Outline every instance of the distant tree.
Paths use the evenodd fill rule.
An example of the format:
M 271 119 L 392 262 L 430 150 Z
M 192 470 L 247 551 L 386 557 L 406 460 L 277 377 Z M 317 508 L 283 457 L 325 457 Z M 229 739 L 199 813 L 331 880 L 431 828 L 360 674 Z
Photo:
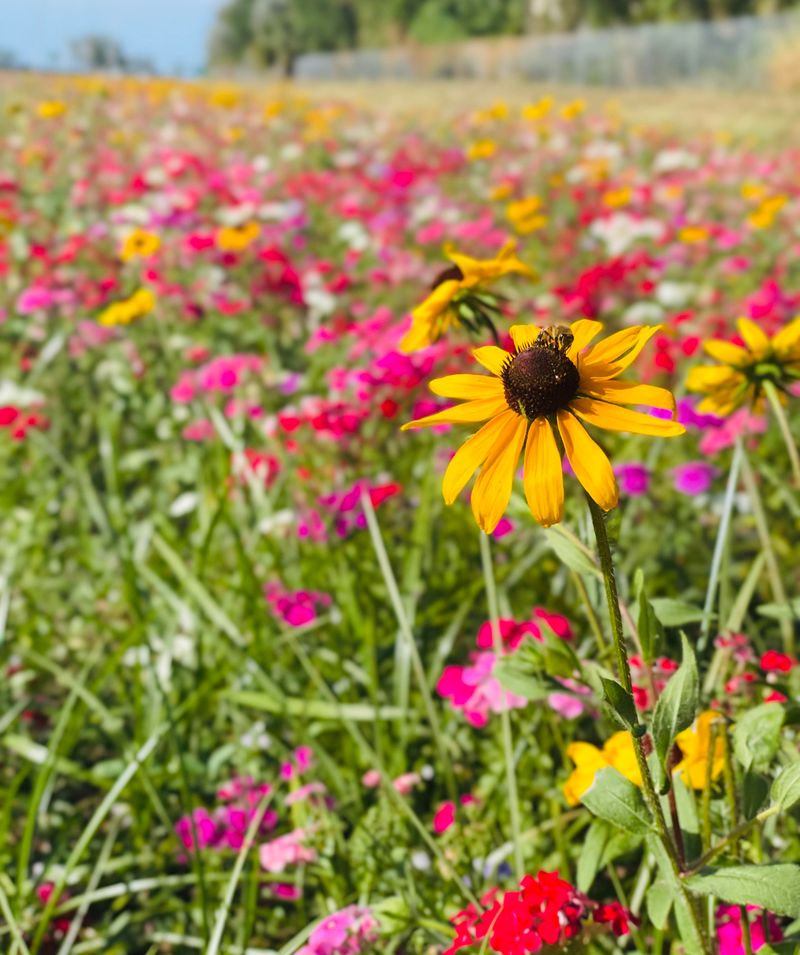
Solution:
M 88 35 L 71 41 L 69 45 L 70 56 L 75 65 L 84 72 L 103 71 L 150 73 L 155 71 L 152 62 L 144 58 L 131 56 L 125 52 L 120 43 L 111 37 L 99 35 Z
M 23 63 L 13 51 L 5 49 L 0 49 L 0 70 L 18 70 L 26 68 Z

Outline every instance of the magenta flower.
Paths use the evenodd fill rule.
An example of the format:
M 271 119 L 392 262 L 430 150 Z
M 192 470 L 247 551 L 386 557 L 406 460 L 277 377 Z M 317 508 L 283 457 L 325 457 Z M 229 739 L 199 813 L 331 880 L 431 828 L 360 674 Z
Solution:
M 706 462 L 698 461 L 679 466 L 673 469 L 674 486 L 676 490 L 688 496 L 694 496 L 705 493 L 709 490 L 713 479 L 718 472 L 714 466 Z
M 615 469 L 615 473 L 619 481 L 620 488 L 623 494 L 633 497 L 647 495 L 650 484 L 650 471 L 644 464 L 632 462 L 618 465 Z

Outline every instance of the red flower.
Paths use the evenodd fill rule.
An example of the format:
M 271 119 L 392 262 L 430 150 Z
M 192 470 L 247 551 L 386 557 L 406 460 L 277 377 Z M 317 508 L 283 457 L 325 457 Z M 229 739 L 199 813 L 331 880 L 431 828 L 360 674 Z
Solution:
M 785 654 L 771 650 L 766 652 L 761 656 L 760 663 L 760 668 L 766 672 L 780 671 L 778 672 L 789 673 L 795 664 L 792 658 Z

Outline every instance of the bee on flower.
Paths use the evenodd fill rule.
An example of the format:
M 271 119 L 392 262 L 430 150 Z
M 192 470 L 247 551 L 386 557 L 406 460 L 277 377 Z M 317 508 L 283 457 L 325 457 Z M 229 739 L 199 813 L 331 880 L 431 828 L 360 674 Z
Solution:
M 453 503 L 477 469 L 481 468 L 471 494 L 472 511 L 479 526 L 486 533 L 493 532 L 508 506 L 518 462 L 524 450 L 524 491 L 530 511 L 539 523 L 547 527 L 562 520 L 564 497 L 562 448 L 586 493 L 606 512 L 618 503 L 618 488 L 609 458 L 583 426 L 671 438 L 685 433 L 682 424 L 623 407 L 630 404 L 675 411 L 674 395 L 665 388 L 619 380 L 618 376 L 630 366 L 660 326 L 629 327 L 596 344 L 591 344 L 604 326 L 599 322 L 583 319 L 570 325 L 544 329 L 531 325 L 515 325 L 510 330 L 515 351 L 508 352 L 498 346 L 484 346 L 473 351 L 473 356 L 491 375 L 458 374 L 431 381 L 430 388 L 436 394 L 447 398 L 462 399 L 464 403 L 404 424 L 403 430 L 444 424 L 485 422 L 454 455 L 445 473 L 442 488 L 446 504 Z
M 400 351 L 409 353 L 428 346 L 438 340 L 453 325 L 462 325 L 476 334 L 482 324 L 494 332 L 491 315 L 498 310 L 500 299 L 487 291 L 490 283 L 508 274 L 517 273 L 532 279 L 536 277 L 535 272 L 515 255 L 516 244 L 512 241 L 505 244 L 494 258 L 486 260 L 477 259 L 453 251 L 446 253 L 452 265 L 438 275 L 428 296 L 412 312 L 412 325 L 400 343 Z

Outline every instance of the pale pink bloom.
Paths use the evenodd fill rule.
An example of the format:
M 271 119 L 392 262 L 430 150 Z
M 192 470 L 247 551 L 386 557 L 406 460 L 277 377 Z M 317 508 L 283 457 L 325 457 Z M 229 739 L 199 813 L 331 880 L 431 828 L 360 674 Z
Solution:
M 396 791 L 403 795 L 408 795 L 413 789 L 417 785 L 421 782 L 421 778 L 418 773 L 410 772 L 397 777 L 393 782 L 393 786 Z
M 734 444 L 737 438 L 762 433 L 766 430 L 766 421 L 764 417 L 752 414 L 748 409 L 742 408 L 732 414 L 718 427 L 707 431 L 700 440 L 699 447 L 701 452 L 706 455 L 712 455 L 730 447 Z
M 260 863 L 265 870 L 272 873 L 281 873 L 287 866 L 314 862 L 317 856 L 314 849 L 303 845 L 309 833 L 304 829 L 297 829 L 260 846 L 259 852 Z
M 368 908 L 352 905 L 331 914 L 318 924 L 312 932 L 306 944 L 298 950 L 297 955 L 357 955 L 362 949 L 362 943 L 370 945 L 378 940 L 378 924 Z
M 320 782 L 311 782 L 288 794 L 285 798 L 284 802 L 287 807 L 309 799 L 314 796 L 321 795 L 326 792 L 326 788 L 324 784 Z
M 361 780 L 363 785 L 369 788 L 375 788 L 379 786 L 381 782 L 381 775 L 379 771 L 375 769 L 371 769 L 364 773 Z

